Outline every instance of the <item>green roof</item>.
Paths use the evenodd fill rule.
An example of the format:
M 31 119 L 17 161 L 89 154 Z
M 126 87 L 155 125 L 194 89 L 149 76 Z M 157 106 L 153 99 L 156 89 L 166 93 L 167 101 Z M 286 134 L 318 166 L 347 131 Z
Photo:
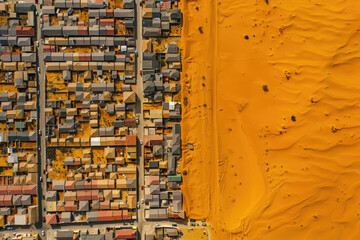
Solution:
M 182 181 L 181 174 L 178 174 L 174 176 L 168 176 L 168 181 L 179 182 L 181 182 Z
M 25 128 L 25 122 L 15 122 L 15 128 Z

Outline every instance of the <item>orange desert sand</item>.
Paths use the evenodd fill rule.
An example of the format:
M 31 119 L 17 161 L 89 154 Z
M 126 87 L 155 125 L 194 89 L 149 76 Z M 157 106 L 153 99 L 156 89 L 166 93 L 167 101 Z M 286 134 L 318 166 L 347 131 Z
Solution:
M 206 218 L 212 225 L 211 239 L 289 239 L 293 240 L 314 239 L 360 239 L 360 19 L 360 0 L 181 0 L 184 19 L 182 38 L 183 74 L 183 110 L 182 133 L 183 139 L 184 207 L 189 217 L 199 219 Z M 194 150 L 188 149 L 188 143 L 193 144 Z

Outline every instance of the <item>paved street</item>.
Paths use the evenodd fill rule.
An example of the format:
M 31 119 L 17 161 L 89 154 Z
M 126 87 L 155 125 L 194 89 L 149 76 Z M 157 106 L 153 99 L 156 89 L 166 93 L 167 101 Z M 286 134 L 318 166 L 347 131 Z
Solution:
M 41 149 L 40 151 L 41 161 L 40 168 L 41 170 L 40 175 L 43 181 L 41 183 L 43 196 L 45 195 L 46 191 L 46 178 L 43 172 L 45 168 L 46 157 L 45 126 L 45 89 L 46 82 L 45 77 L 45 68 L 43 58 L 43 42 L 41 39 L 41 33 L 40 16 L 37 19 L 37 38 L 39 43 L 38 52 L 38 64 L 40 69 L 39 78 L 39 84 L 40 96 L 38 104 L 39 110 L 39 125 L 41 133 L 40 140 L 41 138 L 40 145 Z M 43 216 L 47 215 L 44 209 L 46 205 L 45 198 L 39 196 L 42 202 L 41 215 L 39 217 L 41 221 Z M 40 11 L 41 12 L 39 3 L 37 6 L 37 10 L 40 15 Z M 47 228 L 47 224 L 43 224 L 43 229 Z
M 137 109 L 140 109 L 139 116 L 139 124 L 137 130 L 138 137 L 139 141 L 143 141 L 144 131 L 143 105 L 142 107 L 143 100 L 143 85 L 142 76 L 140 75 L 140 71 L 142 68 L 142 10 L 140 4 L 141 0 L 136 0 L 136 20 L 137 24 L 136 37 L 136 47 L 138 52 L 137 63 L 137 87 L 136 91 L 139 101 L 137 102 L 139 105 Z M 141 203 L 141 199 L 144 199 L 144 191 L 140 189 L 143 184 L 144 186 L 144 168 L 143 149 L 143 145 L 139 144 L 137 152 L 138 156 L 137 166 L 138 176 L 138 201 Z M 144 204 L 141 204 L 138 212 L 138 222 L 139 230 L 141 231 L 145 221 L 144 210 Z

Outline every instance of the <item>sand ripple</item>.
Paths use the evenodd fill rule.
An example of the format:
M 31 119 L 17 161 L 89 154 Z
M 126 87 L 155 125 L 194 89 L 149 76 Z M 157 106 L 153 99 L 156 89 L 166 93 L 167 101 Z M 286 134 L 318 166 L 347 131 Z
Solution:
M 208 218 L 213 224 L 213 239 L 360 239 L 360 107 L 360 53 L 359 49 L 360 35 L 360 1 L 346 0 L 286 0 L 254 0 L 247 1 L 215 0 L 185 0 L 182 4 L 184 23 L 182 42 L 183 50 L 183 95 L 187 102 L 184 106 L 182 135 L 185 149 L 188 142 L 194 144 L 195 150 L 184 150 L 184 167 L 188 172 L 183 185 L 185 208 L 191 218 Z

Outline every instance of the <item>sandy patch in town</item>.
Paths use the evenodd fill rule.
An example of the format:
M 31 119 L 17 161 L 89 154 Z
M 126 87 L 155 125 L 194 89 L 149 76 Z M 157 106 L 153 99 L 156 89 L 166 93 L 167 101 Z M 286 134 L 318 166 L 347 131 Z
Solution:
M 313 1 L 257 0 L 242 1 L 220 0 L 184 0 L 181 7 L 184 18 L 182 34 L 183 61 L 182 84 L 183 108 L 182 133 L 184 150 L 183 155 L 183 179 L 184 207 L 189 217 L 198 219 L 207 218 L 214 227 L 212 234 L 213 239 L 360 239 L 360 153 L 359 149 L 360 129 L 360 67 L 359 34 L 360 2 L 353 0 L 317 0 Z M 188 149 L 187 143 L 193 144 L 194 150 Z
M 196 228 L 194 229 L 190 227 L 182 229 L 181 230 L 181 231 L 183 235 L 181 236 L 181 240 L 207 240 L 209 239 L 208 232 L 205 228 Z

